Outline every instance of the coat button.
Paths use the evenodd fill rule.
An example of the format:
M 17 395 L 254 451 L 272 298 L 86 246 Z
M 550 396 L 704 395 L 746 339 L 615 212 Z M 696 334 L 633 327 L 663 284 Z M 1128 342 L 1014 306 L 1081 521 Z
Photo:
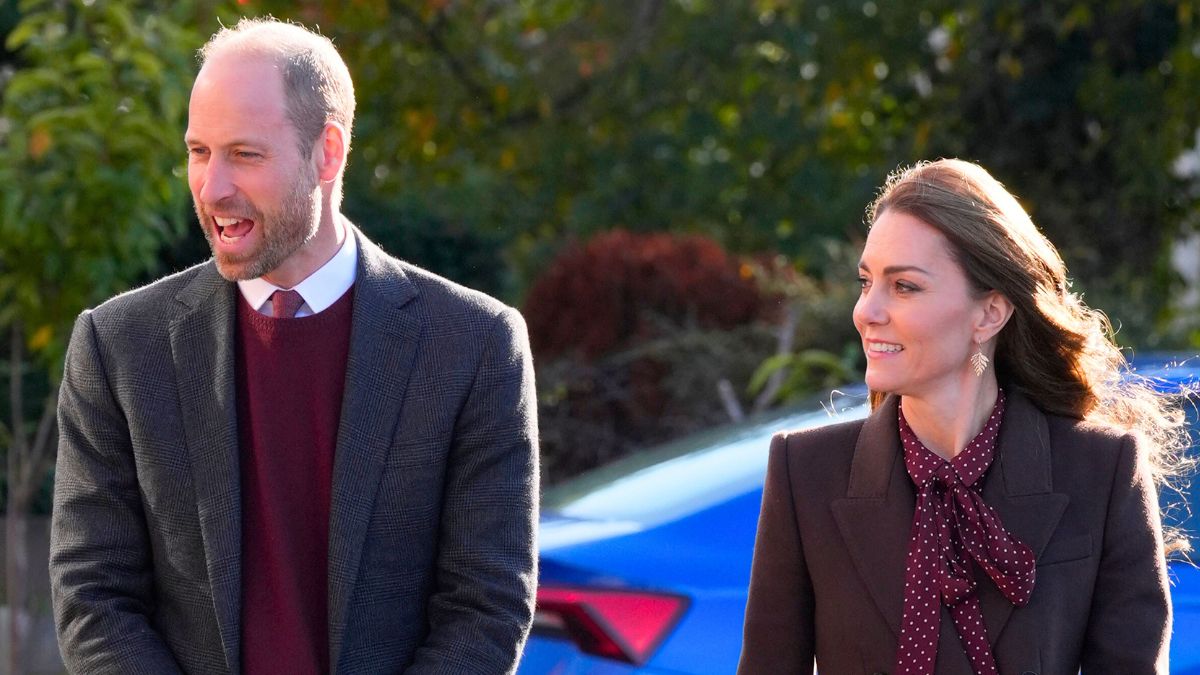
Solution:
M 1038 674 L 1032 671 L 1025 671 L 1021 674 L 1024 675 L 1038 675 Z

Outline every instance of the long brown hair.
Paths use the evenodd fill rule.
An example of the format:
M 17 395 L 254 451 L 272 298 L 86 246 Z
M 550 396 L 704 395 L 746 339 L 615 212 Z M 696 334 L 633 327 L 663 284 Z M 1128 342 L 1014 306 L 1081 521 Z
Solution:
M 956 159 L 944 159 L 902 168 L 891 174 L 867 213 L 870 224 L 887 209 L 910 215 L 939 230 L 949 241 L 953 255 L 976 292 L 999 291 L 1013 304 L 1013 315 L 997 337 L 995 353 L 996 376 L 1003 387 L 1022 392 L 1044 412 L 1112 426 L 1143 436 L 1157 481 L 1168 484 L 1188 468 L 1183 452 L 1188 442 L 1178 404 L 1135 379 L 1121 377 L 1129 366 L 1113 340 L 1111 326 L 1104 314 L 1086 306 L 1071 290 L 1063 260 L 1049 240 L 1041 233 L 1013 195 L 979 165 Z M 871 391 L 873 409 L 887 393 Z

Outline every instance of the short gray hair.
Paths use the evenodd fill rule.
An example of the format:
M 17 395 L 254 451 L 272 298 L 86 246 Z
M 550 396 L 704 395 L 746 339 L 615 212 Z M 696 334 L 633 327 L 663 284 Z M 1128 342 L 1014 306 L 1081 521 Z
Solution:
M 280 66 L 286 98 L 287 113 L 296 130 L 302 157 L 306 157 L 328 121 L 338 122 L 346 129 L 348 145 L 355 110 L 354 87 L 347 67 L 330 39 L 300 25 L 267 18 L 242 18 L 233 28 L 221 27 L 198 52 L 201 65 L 217 54 L 230 53 L 271 58 Z

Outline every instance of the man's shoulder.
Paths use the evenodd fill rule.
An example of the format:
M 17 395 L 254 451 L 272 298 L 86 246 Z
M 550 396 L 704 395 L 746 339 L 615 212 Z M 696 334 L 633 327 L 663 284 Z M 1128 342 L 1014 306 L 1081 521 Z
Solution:
M 166 324 L 178 313 L 187 308 L 179 299 L 181 294 L 197 282 L 212 284 L 226 283 L 219 276 L 212 261 L 208 260 L 181 271 L 166 276 L 147 284 L 112 297 L 89 311 L 93 320 L 98 326 L 136 322 L 140 325 Z
M 389 293 L 402 294 L 409 297 L 399 299 L 411 301 L 424 320 L 436 323 L 460 323 L 465 320 L 490 322 L 511 308 L 505 303 L 483 292 L 469 288 L 421 267 L 393 256 L 365 238 L 360 236 L 361 254 L 366 257 L 365 264 L 360 265 L 360 273 L 389 276 L 396 280 L 404 280 L 401 284 L 372 285 L 374 289 L 386 288 Z
M 507 305 L 499 300 L 483 292 L 462 285 L 428 270 L 401 260 L 400 265 L 417 289 L 420 296 L 426 302 L 444 309 L 488 316 L 494 316 L 508 309 Z

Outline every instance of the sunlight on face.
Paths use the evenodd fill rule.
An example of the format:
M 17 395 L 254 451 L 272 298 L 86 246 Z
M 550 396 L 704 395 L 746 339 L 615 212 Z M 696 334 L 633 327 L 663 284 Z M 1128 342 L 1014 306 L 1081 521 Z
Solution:
M 867 357 L 866 382 L 872 390 L 910 396 L 932 396 L 973 375 L 968 361 L 975 348 L 974 329 L 983 316 L 983 302 L 973 295 L 967 277 L 952 255 L 949 241 L 936 229 L 913 216 L 889 210 L 879 215 L 870 230 L 859 266 L 862 291 L 852 315 Z

